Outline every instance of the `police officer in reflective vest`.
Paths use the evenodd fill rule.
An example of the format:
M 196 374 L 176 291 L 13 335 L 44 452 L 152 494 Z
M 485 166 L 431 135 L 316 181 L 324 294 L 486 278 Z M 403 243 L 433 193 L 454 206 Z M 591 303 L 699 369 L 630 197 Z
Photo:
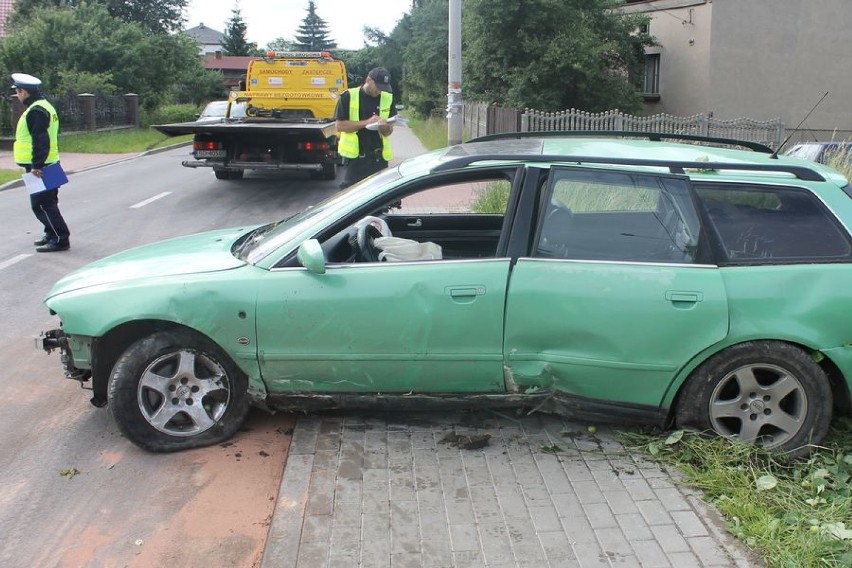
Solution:
M 336 116 L 336 124 L 339 135 L 338 153 L 349 160 L 341 188 L 346 187 L 387 167 L 389 161 L 393 156 L 389 139 L 394 126 L 386 120 L 397 114 L 393 101 L 390 75 L 386 68 L 378 67 L 370 70 L 361 87 L 347 90 L 342 93 L 337 105 Z
M 42 177 L 42 170 L 45 166 L 59 161 L 58 140 L 59 122 L 56 110 L 42 95 L 40 91 L 41 81 L 34 76 L 22 73 L 11 74 L 16 95 L 26 109 L 18 120 L 13 150 L 13 155 L 15 162 L 37 177 Z M 32 211 L 44 227 L 44 236 L 34 242 L 37 252 L 52 252 L 69 250 L 70 245 L 68 227 L 58 208 L 58 185 L 30 194 Z

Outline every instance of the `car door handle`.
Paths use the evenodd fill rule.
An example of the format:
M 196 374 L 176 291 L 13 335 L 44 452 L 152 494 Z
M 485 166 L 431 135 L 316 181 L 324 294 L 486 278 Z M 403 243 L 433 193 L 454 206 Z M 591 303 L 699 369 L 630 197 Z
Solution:
M 422 226 L 422 219 L 418 218 L 418 219 L 408 221 L 406 224 L 407 227 L 418 228 Z
M 684 308 L 693 306 L 703 300 L 703 293 L 698 291 L 690 291 L 668 290 L 665 295 L 666 299 L 676 307 Z
M 450 286 L 445 288 L 445 293 L 451 297 L 454 301 L 462 303 L 468 303 L 474 301 L 477 296 L 485 294 L 486 290 L 485 286 L 479 285 L 472 286 Z

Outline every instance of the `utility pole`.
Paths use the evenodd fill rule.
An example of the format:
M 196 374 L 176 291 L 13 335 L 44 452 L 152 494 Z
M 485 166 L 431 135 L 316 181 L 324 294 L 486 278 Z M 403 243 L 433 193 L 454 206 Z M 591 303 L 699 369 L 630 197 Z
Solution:
M 462 83 L 461 52 L 461 0 L 449 0 L 449 20 L 448 95 L 447 117 L 448 121 L 448 145 L 460 144 L 462 140 L 463 114 Z

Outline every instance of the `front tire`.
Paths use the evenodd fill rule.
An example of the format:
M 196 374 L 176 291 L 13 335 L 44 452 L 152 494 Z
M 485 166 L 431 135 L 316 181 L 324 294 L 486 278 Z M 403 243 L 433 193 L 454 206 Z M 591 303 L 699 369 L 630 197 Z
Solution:
M 826 374 L 803 350 L 787 343 L 772 341 L 742 343 L 731 347 L 713 356 L 693 372 L 678 399 L 676 417 L 677 426 L 714 431 L 718 434 L 758 445 L 796 457 L 809 454 L 813 445 L 820 444 L 827 433 L 832 415 L 832 393 Z
M 132 344 L 118 359 L 109 381 L 109 404 L 111 412 L 122 434 L 139 447 L 152 452 L 171 452 L 219 443 L 233 436 L 243 424 L 248 414 L 247 378 L 221 349 L 209 340 L 191 332 L 179 330 L 155 333 Z

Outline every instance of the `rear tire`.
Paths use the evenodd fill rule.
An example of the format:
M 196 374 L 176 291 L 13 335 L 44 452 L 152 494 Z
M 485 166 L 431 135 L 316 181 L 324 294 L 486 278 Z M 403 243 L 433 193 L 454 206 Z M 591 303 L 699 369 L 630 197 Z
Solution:
M 244 170 L 226 169 L 214 169 L 214 174 L 217 179 L 222 180 L 233 180 L 242 179 L 244 174 Z
M 152 452 L 171 452 L 219 443 L 233 436 L 245 421 L 249 408 L 247 392 L 248 379 L 216 344 L 200 335 L 183 330 L 154 333 L 133 343 L 119 358 L 110 377 L 108 394 L 110 410 L 122 434 L 139 447 Z
M 713 431 L 720 435 L 752 443 L 796 457 L 805 456 L 824 439 L 831 421 L 833 401 L 831 388 L 826 374 L 802 349 L 786 343 L 774 341 L 754 341 L 733 346 L 713 356 L 693 372 L 678 398 L 676 420 L 678 426 Z

